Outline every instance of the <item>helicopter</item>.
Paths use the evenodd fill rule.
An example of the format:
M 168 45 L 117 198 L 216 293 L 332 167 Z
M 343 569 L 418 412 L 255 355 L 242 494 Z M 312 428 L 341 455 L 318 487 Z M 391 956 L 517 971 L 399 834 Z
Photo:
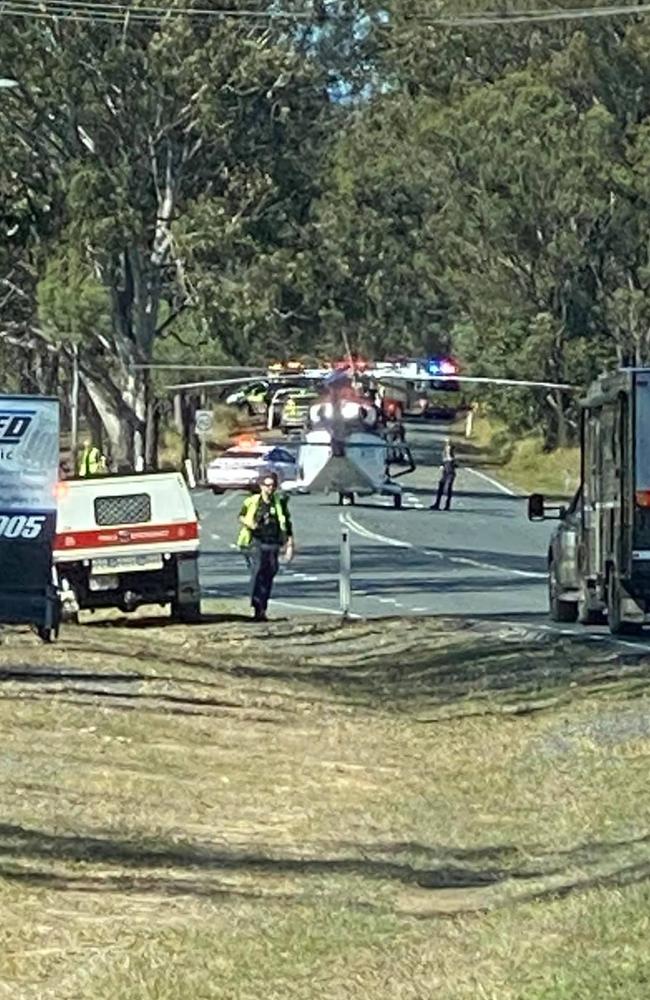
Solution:
M 337 495 L 339 505 L 353 504 L 357 498 L 376 495 L 391 498 L 396 509 L 402 508 L 403 488 L 397 480 L 417 468 L 407 443 L 391 441 L 383 425 L 384 415 L 366 388 L 371 382 L 380 387 L 383 380 L 405 384 L 414 382 L 439 384 L 449 380 L 455 383 L 486 384 L 571 390 L 575 387 L 563 383 L 461 375 L 456 369 L 444 371 L 444 366 L 437 362 L 403 358 L 393 363 L 360 364 L 350 356 L 349 360 L 328 368 L 302 370 L 299 375 L 301 384 L 311 382 L 322 391 L 322 396 L 309 410 L 309 427 L 304 436 L 291 440 L 298 448 L 297 463 L 299 474 L 295 480 L 284 480 L 283 489 L 290 493 L 320 493 Z M 167 386 L 169 391 L 179 392 L 248 384 L 259 379 L 259 369 L 251 369 L 251 374 L 200 382 L 182 383 Z M 287 385 L 298 376 L 298 372 L 274 372 L 274 378 L 285 380 Z

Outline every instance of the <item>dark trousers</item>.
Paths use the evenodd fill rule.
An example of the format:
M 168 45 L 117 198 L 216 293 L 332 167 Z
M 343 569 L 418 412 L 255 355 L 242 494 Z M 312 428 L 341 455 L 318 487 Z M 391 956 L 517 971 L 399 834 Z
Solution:
M 453 486 L 455 479 L 455 475 L 448 476 L 444 475 L 440 479 L 438 485 L 436 498 L 434 502 L 434 508 L 439 509 L 442 498 L 446 494 L 445 510 L 450 508 L 453 491 Z
M 265 614 L 271 594 L 274 578 L 278 570 L 279 562 L 279 546 L 268 545 L 253 541 L 252 545 L 246 554 L 250 572 L 250 582 L 251 604 L 257 613 Z

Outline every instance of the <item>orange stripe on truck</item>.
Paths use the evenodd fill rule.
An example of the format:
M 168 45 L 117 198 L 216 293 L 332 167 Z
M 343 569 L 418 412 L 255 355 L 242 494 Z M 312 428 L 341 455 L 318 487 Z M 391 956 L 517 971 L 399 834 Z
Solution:
M 64 531 L 55 535 L 54 550 L 68 552 L 72 550 L 126 545 L 196 540 L 199 536 L 197 521 L 188 522 L 162 525 L 138 526 L 139 525 L 100 529 L 89 531 Z

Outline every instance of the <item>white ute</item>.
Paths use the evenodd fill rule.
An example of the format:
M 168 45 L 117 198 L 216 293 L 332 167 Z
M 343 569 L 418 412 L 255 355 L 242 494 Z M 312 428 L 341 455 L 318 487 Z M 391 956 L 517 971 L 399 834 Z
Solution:
M 65 480 L 59 484 L 57 519 L 54 558 L 61 594 L 64 620 L 74 619 L 82 608 L 116 607 L 127 613 L 144 604 L 170 604 L 172 617 L 187 622 L 199 620 L 201 611 L 198 564 L 199 546 L 198 517 L 185 481 L 180 473 L 171 472 Z

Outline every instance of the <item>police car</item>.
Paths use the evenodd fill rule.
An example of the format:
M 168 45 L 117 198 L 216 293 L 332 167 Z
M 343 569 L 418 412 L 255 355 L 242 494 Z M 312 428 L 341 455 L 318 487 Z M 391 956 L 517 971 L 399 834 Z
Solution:
M 228 449 L 223 455 L 209 462 L 206 473 L 207 484 L 216 495 L 230 489 L 248 489 L 255 485 L 263 475 L 274 472 L 280 481 L 297 479 L 297 459 L 288 449 L 275 445 L 269 445 L 255 440 L 249 441 L 245 440 Z

